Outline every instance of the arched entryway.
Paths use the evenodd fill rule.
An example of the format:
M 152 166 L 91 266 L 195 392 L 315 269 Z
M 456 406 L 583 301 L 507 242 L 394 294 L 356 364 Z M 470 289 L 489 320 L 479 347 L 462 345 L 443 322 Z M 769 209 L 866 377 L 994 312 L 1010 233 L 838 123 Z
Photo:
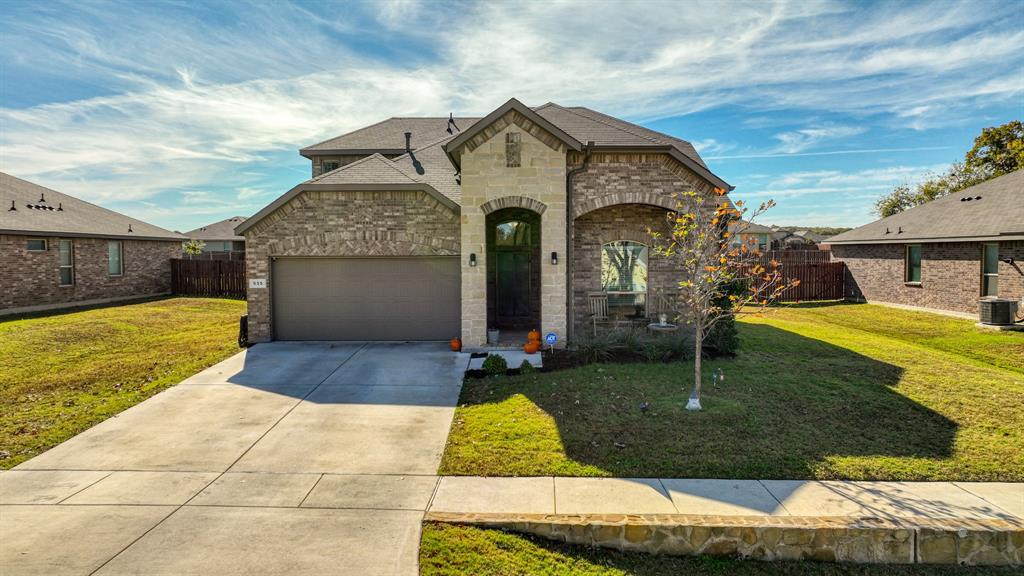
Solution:
M 540 288 L 541 263 L 540 259 L 541 231 L 540 215 L 536 212 L 522 208 L 503 208 L 490 213 L 486 217 L 487 265 L 487 303 L 488 327 L 503 330 L 527 330 L 539 327 L 541 309 Z

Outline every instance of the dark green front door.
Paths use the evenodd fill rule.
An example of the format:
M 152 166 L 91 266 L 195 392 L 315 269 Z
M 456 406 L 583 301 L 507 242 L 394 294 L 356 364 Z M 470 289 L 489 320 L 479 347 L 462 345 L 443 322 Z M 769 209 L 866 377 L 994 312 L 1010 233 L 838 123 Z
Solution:
M 496 255 L 496 304 L 497 322 L 498 326 L 508 328 L 530 328 L 533 314 L 531 306 L 531 252 L 498 251 Z
M 539 327 L 540 307 L 539 264 L 540 224 L 538 214 L 525 209 L 509 208 L 489 214 L 487 219 L 488 313 L 488 327 L 509 330 L 523 330 Z

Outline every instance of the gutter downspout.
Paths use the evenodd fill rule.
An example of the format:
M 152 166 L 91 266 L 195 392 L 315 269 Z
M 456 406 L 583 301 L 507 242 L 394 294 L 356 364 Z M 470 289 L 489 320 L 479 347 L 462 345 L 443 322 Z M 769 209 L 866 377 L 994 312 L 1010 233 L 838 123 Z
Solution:
M 582 151 L 584 155 L 582 164 L 577 168 L 567 171 L 566 178 L 566 237 L 567 241 L 566 248 L 566 272 L 567 324 L 566 328 L 567 332 L 566 342 L 572 341 L 574 329 L 574 287 L 572 282 L 573 276 L 573 227 L 574 223 L 572 194 L 573 190 L 573 177 L 588 168 L 591 155 L 591 150 L 594 146 L 594 141 L 588 141 Z

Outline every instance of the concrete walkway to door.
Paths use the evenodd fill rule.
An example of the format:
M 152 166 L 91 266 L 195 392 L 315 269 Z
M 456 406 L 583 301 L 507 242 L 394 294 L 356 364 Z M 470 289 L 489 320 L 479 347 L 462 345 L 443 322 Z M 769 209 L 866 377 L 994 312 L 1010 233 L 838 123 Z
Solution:
M 415 574 L 421 520 L 438 485 L 436 474 L 460 390 L 463 364 L 445 345 L 433 343 L 272 343 L 257 345 L 108 420 L 0 476 L 0 572 L 14 574 L 78 575 L 149 574 Z

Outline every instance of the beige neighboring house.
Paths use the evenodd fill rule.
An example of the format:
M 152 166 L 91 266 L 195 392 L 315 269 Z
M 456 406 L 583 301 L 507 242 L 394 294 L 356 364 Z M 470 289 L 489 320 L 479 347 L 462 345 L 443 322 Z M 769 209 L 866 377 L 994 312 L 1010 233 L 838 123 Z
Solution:
M 979 299 L 999 297 L 1024 302 L 1024 170 L 1019 170 L 829 238 L 833 259 L 847 264 L 847 297 L 872 302 L 884 302 L 975 314 L 979 311 Z
M 181 257 L 184 236 L 4 173 L 0 175 L 0 314 L 22 313 L 78 305 L 87 305 L 170 293 L 170 259 Z
M 647 229 L 666 225 L 666 214 L 676 206 L 675 193 L 693 190 L 703 193 L 732 188 L 708 168 L 690 143 L 583 107 L 565 107 L 552 103 L 532 108 L 512 99 L 483 118 L 393 118 L 300 150 L 311 162 L 312 178 L 294 187 L 234 230 L 246 239 L 250 340 L 444 340 L 460 336 L 467 347 L 483 346 L 489 329 L 516 333 L 535 328 L 564 342 L 589 323 L 595 302 L 607 302 L 609 314 L 641 321 L 654 315 L 658 292 L 673 290 L 680 278 L 651 248 Z
M 235 233 L 233 229 L 245 222 L 246 216 L 235 216 L 183 233 L 188 239 L 197 240 L 203 243 L 203 254 L 213 257 L 238 258 L 244 258 L 245 246 L 245 238 Z

